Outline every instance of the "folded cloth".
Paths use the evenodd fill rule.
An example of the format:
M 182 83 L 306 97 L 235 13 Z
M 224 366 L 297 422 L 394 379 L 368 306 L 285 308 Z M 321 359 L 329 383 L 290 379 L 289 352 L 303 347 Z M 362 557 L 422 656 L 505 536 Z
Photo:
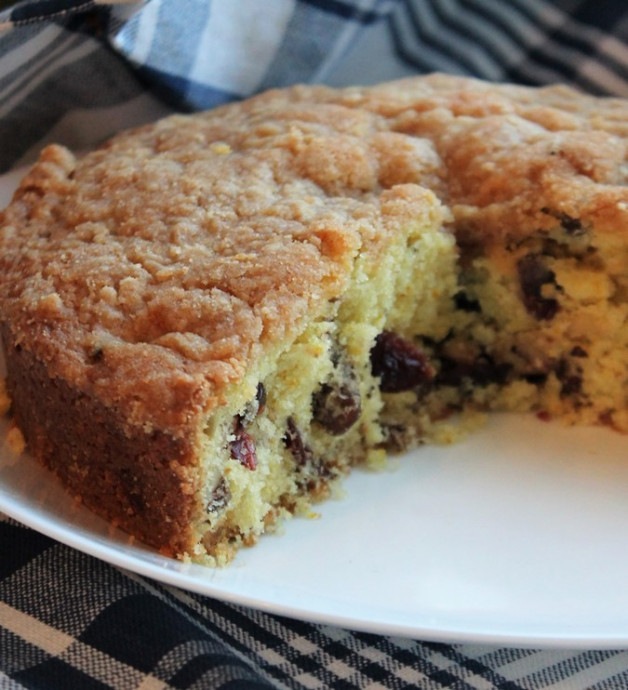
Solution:
M 314 0 L 149 0 L 143 3 L 67 0 L 41 0 L 11 4 L 0 12 L 0 169 L 28 161 L 44 142 L 54 139 L 76 148 L 89 147 L 119 128 L 140 123 L 175 109 L 200 109 L 293 82 L 362 83 L 435 70 L 533 84 L 562 81 L 598 94 L 628 95 L 628 4 L 611 0 Z M 8 518 L 0 517 L 0 687 L 5 688 L 353 688 L 502 689 L 555 688 L 628 689 L 628 650 L 533 650 L 471 644 L 457 645 L 373 635 L 279 617 L 166 586 L 99 561 L 34 532 Z
M 74 148 L 88 147 L 120 126 L 120 117 L 105 116 L 103 123 L 93 125 L 93 111 L 135 102 L 148 89 L 171 107 L 183 110 L 207 108 L 269 88 L 305 81 L 322 81 L 333 71 L 361 31 L 386 15 L 398 0 L 276 0 L 267 3 L 256 0 L 151 0 L 145 3 L 87 2 L 60 0 L 41 0 L 21 3 L 0 14 L 0 94 L 0 172 L 17 163 L 34 143 L 41 144 L 43 137 L 60 139 Z M 92 122 L 86 121 L 76 116 L 88 109 Z M 152 119 L 154 106 L 138 118 Z M 66 126 L 61 133 L 54 128 L 66 118 Z

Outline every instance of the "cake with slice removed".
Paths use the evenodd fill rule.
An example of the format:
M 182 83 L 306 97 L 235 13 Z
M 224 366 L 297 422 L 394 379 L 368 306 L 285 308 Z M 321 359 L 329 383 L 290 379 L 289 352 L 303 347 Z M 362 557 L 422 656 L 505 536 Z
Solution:
M 536 89 L 432 75 L 366 88 L 293 87 L 199 114 L 174 116 L 119 135 L 80 159 L 61 146 L 46 147 L 0 218 L 0 318 L 13 416 L 32 454 L 53 470 L 88 507 L 168 555 L 222 565 L 289 514 L 305 511 L 355 464 L 381 465 L 387 452 L 428 441 L 454 440 L 467 416 L 492 409 L 526 411 L 571 422 L 605 424 L 627 432 L 628 328 L 628 105 L 624 100 L 592 98 L 562 87 Z

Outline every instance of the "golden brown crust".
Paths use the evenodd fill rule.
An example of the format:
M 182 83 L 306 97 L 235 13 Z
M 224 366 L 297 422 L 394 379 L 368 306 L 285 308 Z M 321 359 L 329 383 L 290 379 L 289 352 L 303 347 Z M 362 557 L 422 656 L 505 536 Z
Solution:
M 484 244 L 517 241 L 529 234 L 531 227 L 548 228 L 556 221 L 542 209 L 563 213 L 596 226 L 599 232 L 622 232 L 628 222 L 628 103 L 625 99 L 592 97 L 563 86 L 539 88 L 493 84 L 478 80 L 436 74 L 389 83 L 370 88 L 353 88 L 338 92 L 324 88 L 300 90 L 300 97 L 306 100 L 325 100 L 371 111 L 386 117 L 386 129 L 431 143 L 441 162 L 437 172 L 441 185 L 421 173 L 413 180 L 434 189 L 455 214 L 457 237 L 464 243 Z
M 86 506 L 148 544 L 155 546 L 170 555 L 191 551 L 189 527 L 196 504 L 197 469 L 193 446 L 189 440 L 176 439 L 159 431 L 147 433 L 137 429 L 133 435 L 125 435 L 123 422 L 114 410 L 72 388 L 64 380 L 51 378 L 45 366 L 13 340 L 9 330 L 3 329 L 7 367 L 11 373 L 8 382 L 16 423 L 28 438 L 30 451 L 47 464 Z

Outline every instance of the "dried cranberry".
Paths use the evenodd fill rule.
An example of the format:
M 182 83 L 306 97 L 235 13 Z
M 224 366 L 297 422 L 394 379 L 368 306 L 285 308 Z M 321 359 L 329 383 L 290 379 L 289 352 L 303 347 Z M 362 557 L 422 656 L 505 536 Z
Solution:
M 433 379 L 434 371 L 426 355 L 421 350 L 408 340 L 393 332 L 385 331 L 377 336 L 374 346 L 371 351 L 370 356 L 373 375 L 380 378 L 380 387 L 383 392 L 398 392 L 410 390 Z
M 230 443 L 230 450 L 231 458 L 237 460 L 245 467 L 251 470 L 255 470 L 258 462 L 257 457 L 255 444 L 253 438 L 243 428 L 241 419 L 238 416 L 236 419 L 234 433 L 235 438 Z
M 581 369 L 577 366 L 575 372 L 573 367 L 571 367 L 568 361 L 564 359 L 561 359 L 556 368 L 556 375 L 561 383 L 561 396 L 567 397 L 576 395 L 580 393 L 582 388 L 582 382 Z
M 341 435 L 347 432 L 357 421 L 361 414 L 361 397 L 357 377 L 353 368 L 346 363 L 341 369 L 342 381 L 323 384 L 313 396 L 312 401 L 313 418 L 332 435 Z
M 312 462 L 314 456 L 312 451 L 305 443 L 301 434 L 292 417 L 287 418 L 287 430 L 282 440 L 286 448 L 290 451 L 298 466 L 302 467 Z
M 313 416 L 316 422 L 322 425 L 329 434 L 338 436 L 347 432 L 359 419 L 361 412 L 361 399 L 358 391 L 347 384 L 343 384 L 337 387 L 323 384 L 313 397 Z
M 260 382 L 257 386 L 255 398 L 247 403 L 242 413 L 238 417 L 242 426 L 247 426 L 253 422 L 257 416 L 263 412 L 266 402 L 266 390 L 264 385 Z
M 520 283 L 523 295 L 523 301 L 527 311 L 539 320 L 551 320 L 559 310 L 559 304 L 556 299 L 543 297 L 541 293 L 543 285 L 555 283 L 555 273 L 547 268 L 537 254 L 530 254 L 521 258 L 517 265 Z
M 481 354 L 473 361 L 461 361 L 444 357 L 440 359 L 441 367 L 437 376 L 437 382 L 442 385 L 459 386 L 464 379 L 470 379 L 475 385 L 484 386 L 493 383 L 504 384 L 512 367 L 506 363 L 496 363 L 488 354 Z
M 579 394 L 582 388 L 582 380 L 581 376 L 577 375 L 573 375 L 568 377 L 562 382 L 561 391 L 561 395 L 567 397 Z
M 298 471 L 297 484 L 308 492 L 315 493 L 323 489 L 329 479 L 335 475 L 334 462 L 326 463 L 323 458 L 315 456 L 311 448 L 305 443 L 302 434 L 293 420 L 290 416 L 287 420 L 287 430 L 282 440 L 285 446 L 294 458 Z

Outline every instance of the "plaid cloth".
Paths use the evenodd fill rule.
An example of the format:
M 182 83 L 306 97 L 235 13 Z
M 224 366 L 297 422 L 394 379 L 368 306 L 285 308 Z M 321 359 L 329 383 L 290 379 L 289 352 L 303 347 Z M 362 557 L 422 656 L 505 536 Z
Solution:
M 28 160 L 44 141 L 55 139 L 77 148 L 92 145 L 112 132 L 121 121 L 130 126 L 172 110 L 206 107 L 295 81 L 368 82 L 434 70 L 533 84 L 564 81 L 594 93 L 628 95 L 628 6 L 621 0 L 439 0 L 238 0 L 152 0 L 142 3 L 43 0 L 0 6 L 0 70 L 0 168 L 4 170 Z M 464 644 L 457 645 L 373 635 L 283 618 L 165 586 L 109 565 L 60 544 L 7 518 L 0 517 L 0 688 L 371 688 L 432 688 L 524 690 L 540 688 L 618 690 L 628 687 L 628 650 L 538 650 Z
M 112 133 L 118 120 L 109 116 L 94 124 L 94 111 L 119 113 L 123 103 L 128 109 L 139 102 L 139 113 L 144 113 L 146 102 L 140 98 L 148 90 L 172 107 L 184 110 L 207 108 L 274 86 L 282 86 L 301 81 L 322 81 L 333 70 L 361 30 L 385 16 L 396 0 L 274 0 L 268 3 L 257 0 L 152 0 L 143 4 L 130 2 L 107 5 L 93 1 L 42 0 L 20 4 L 0 15 L 0 74 L 0 172 L 18 163 L 36 141 L 39 149 L 43 139 L 55 139 L 75 148 L 83 148 Z M 80 118 L 80 109 L 89 109 L 89 118 Z

